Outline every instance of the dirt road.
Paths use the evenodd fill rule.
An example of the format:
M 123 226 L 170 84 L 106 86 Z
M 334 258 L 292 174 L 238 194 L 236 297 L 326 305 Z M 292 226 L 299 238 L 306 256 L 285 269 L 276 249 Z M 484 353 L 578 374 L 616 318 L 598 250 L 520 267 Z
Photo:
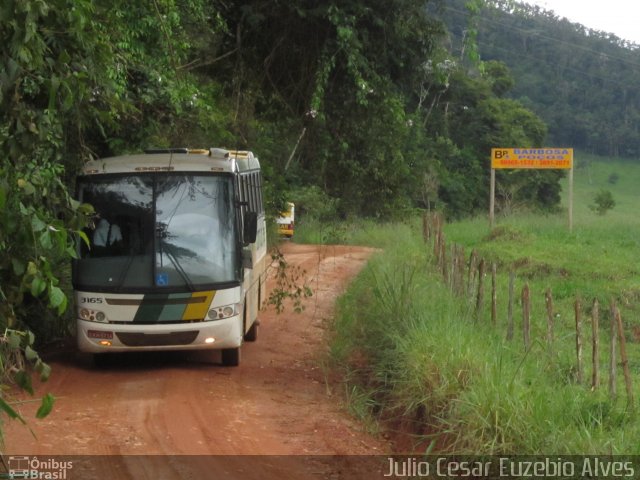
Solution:
M 51 455 L 116 457 L 78 457 L 92 461 L 76 461 L 74 478 L 298 478 L 316 475 L 320 478 L 354 478 L 347 460 L 328 461 L 334 455 L 371 455 L 389 452 L 388 444 L 363 432 L 360 426 L 345 413 L 340 394 L 334 394 L 319 365 L 327 344 L 324 340 L 328 318 L 332 315 L 335 300 L 372 254 L 372 249 L 341 246 L 308 246 L 289 243 L 282 248 L 288 262 L 306 270 L 307 281 L 314 293 L 302 315 L 289 310 L 279 316 L 271 309 L 262 313 L 258 342 L 243 345 L 241 366 L 226 368 L 211 362 L 212 358 L 183 353 L 164 353 L 121 355 L 109 367 L 96 369 L 72 350 L 60 352 L 49 359 L 54 374 L 38 393 L 52 392 L 58 399 L 54 411 L 47 419 L 28 421 L 36 437 L 14 421 L 6 425 L 6 455 L 46 456 Z M 37 404 L 20 408 L 26 418 L 32 419 Z

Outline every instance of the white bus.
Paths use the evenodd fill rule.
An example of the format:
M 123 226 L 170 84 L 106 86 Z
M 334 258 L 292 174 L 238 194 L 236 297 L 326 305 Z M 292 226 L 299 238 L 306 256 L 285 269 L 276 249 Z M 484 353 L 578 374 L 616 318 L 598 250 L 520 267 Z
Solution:
M 223 365 L 238 366 L 242 341 L 255 341 L 257 337 L 259 307 L 265 296 L 267 258 L 266 233 L 260 165 L 252 153 L 247 151 L 170 149 L 152 151 L 142 154 L 108 158 L 87 162 L 77 180 L 77 200 L 94 206 L 96 215 L 93 227 L 86 230 L 91 246 L 80 245 L 80 258 L 73 264 L 73 280 L 77 310 L 77 338 L 79 350 L 93 354 L 98 364 L 107 352 L 173 350 L 220 349 Z

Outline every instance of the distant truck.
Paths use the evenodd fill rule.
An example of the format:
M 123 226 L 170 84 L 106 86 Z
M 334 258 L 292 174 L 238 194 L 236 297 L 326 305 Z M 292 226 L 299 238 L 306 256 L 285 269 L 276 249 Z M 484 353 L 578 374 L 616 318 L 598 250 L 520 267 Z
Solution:
M 278 227 L 278 231 L 279 235 L 288 238 L 292 238 L 294 234 L 295 212 L 295 207 L 294 203 L 288 202 L 286 204 L 286 210 L 281 213 L 277 220 Z

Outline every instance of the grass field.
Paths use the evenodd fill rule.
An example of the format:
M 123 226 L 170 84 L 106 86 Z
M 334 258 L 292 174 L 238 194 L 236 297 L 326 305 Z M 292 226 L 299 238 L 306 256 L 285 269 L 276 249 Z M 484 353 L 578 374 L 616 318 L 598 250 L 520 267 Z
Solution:
M 333 334 L 331 357 L 334 366 L 342 370 L 348 383 L 350 407 L 356 415 L 379 421 L 388 428 L 396 428 L 413 436 L 415 449 L 480 454 L 640 454 L 640 406 L 630 409 L 619 366 L 616 398 L 608 393 L 608 303 L 613 299 L 620 306 L 624 322 L 636 403 L 640 398 L 640 351 L 636 327 L 640 327 L 640 279 L 637 259 L 640 252 L 639 190 L 640 164 L 597 160 L 575 172 L 574 231 L 568 230 L 566 213 L 545 216 L 522 212 L 498 219 L 492 232 L 485 217 L 448 224 L 445 228 L 447 242 L 465 246 L 467 254 L 475 248 L 483 258 L 498 265 L 498 326 L 490 325 L 488 300 L 479 319 L 474 320 L 468 300 L 453 295 L 434 270 L 431 249 L 422 242 L 419 221 L 380 226 L 365 222 L 356 227 L 342 225 L 310 229 L 317 239 L 381 246 L 385 252 L 375 257 L 341 300 Z M 517 293 L 526 282 L 532 291 L 532 347 L 525 351 L 519 327 L 521 313 L 516 312 L 516 338 L 510 342 L 505 340 L 508 272 L 515 270 Z M 602 333 L 600 360 L 602 381 L 599 389 L 590 389 L 591 356 L 590 304 L 595 297 L 600 300 Z M 584 315 L 584 382 L 577 382 L 573 304 L 577 296 L 582 299 Z M 545 289 L 553 290 L 556 336 L 553 346 L 546 343 Z M 611 190 L 617 206 L 602 216 L 588 208 L 600 189 Z
M 606 305 L 614 297 L 627 312 L 627 320 L 633 322 L 640 309 L 640 190 L 637 186 L 640 181 L 640 163 L 601 160 L 590 162 L 590 166 L 576 170 L 574 181 L 574 223 L 572 233 L 568 230 L 567 197 L 563 196 L 563 206 L 565 210 L 562 214 L 545 216 L 523 213 L 497 219 L 496 228 L 491 233 L 485 217 L 451 224 L 446 227 L 448 240 L 479 251 L 504 269 L 517 265 L 520 276 L 532 283 L 532 287 L 538 290 L 551 287 L 556 299 L 573 298 L 578 294 L 585 299 L 597 298 Z M 603 189 L 611 191 L 617 205 L 603 216 L 589 209 L 596 193 Z M 618 180 L 613 184 L 608 181 L 612 174 L 618 174 Z M 567 179 L 562 190 L 567 191 Z

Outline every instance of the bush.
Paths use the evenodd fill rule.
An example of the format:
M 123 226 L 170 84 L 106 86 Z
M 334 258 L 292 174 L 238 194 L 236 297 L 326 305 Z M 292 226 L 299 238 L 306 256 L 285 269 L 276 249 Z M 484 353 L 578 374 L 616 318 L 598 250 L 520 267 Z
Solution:
M 92 208 L 72 200 L 61 179 L 64 175 L 63 167 L 47 158 L 43 155 L 22 163 L 11 164 L 7 159 L 0 161 L 0 410 L 10 418 L 26 423 L 4 394 L 7 384 L 13 383 L 33 396 L 31 377 L 35 371 L 45 381 L 51 370 L 39 357 L 34 348 L 35 336 L 33 332 L 46 327 L 46 322 L 34 320 L 60 318 L 67 308 L 68 299 L 60 279 L 64 270 L 60 267 L 76 254 L 77 241 L 84 235 L 81 231 Z M 42 399 L 42 404 L 37 414 L 38 418 L 46 417 L 53 405 L 53 397 L 47 394 Z M 0 129 L 0 146 L 7 144 L 6 139 Z M 0 443 L 4 434 L 0 427 Z
M 590 209 L 596 212 L 601 215 L 604 215 L 607 211 L 612 209 L 615 207 L 616 203 L 611 192 L 607 190 L 601 190 L 594 196 L 594 201 L 595 205 L 590 205 Z
M 331 197 L 318 186 L 314 185 L 311 186 L 301 187 L 291 191 L 289 200 L 295 204 L 296 222 L 301 218 L 312 220 L 326 221 L 335 219 L 337 216 L 337 200 Z

